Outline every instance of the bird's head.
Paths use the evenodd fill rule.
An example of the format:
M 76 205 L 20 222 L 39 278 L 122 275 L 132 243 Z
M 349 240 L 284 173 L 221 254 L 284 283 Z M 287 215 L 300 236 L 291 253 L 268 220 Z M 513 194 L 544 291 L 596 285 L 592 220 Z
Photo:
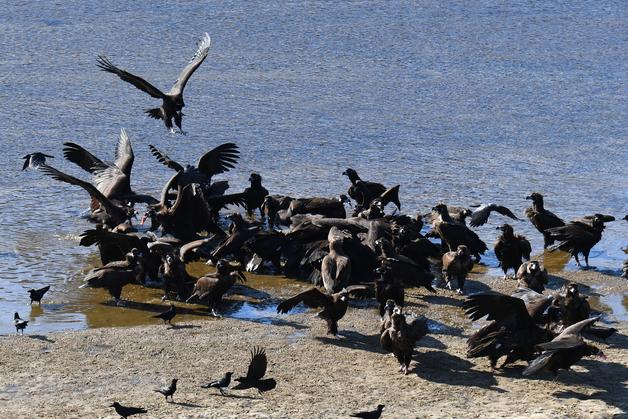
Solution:
M 440 214 L 442 214 L 447 211 L 447 206 L 443 203 L 439 203 L 432 207 L 432 211 L 434 211 Z
M 248 179 L 251 184 L 261 184 L 262 178 L 258 173 L 251 173 L 249 179 Z
M 228 372 L 224 375 L 229 378 L 233 375 L 233 372 Z
M 567 286 L 567 293 L 566 291 L 567 296 L 576 297 L 579 295 L 579 291 L 578 286 L 576 283 L 569 283 Z
M 386 406 L 382 404 L 378 404 L 377 409 L 377 410 L 381 412 L 384 408 Z
M 385 311 L 391 314 L 394 312 L 396 305 L 395 301 L 391 299 L 388 299 L 384 307 Z
M 469 255 L 469 251 L 467 246 L 465 245 L 459 245 L 456 250 L 456 255 L 460 257 L 464 257 Z
M 14 319 L 20 319 L 20 317 L 18 313 L 16 311 L 14 314 Z
M 527 266 L 527 269 L 528 273 L 534 273 L 539 271 L 540 269 L 540 265 L 538 261 L 530 261 Z
M 500 230 L 505 234 L 512 234 L 514 231 L 511 225 L 507 224 L 504 224 L 500 226 L 495 229 Z
M 537 192 L 534 192 L 527 196 L 526 197 L 527 200 L 531 200 L 536 203 L 543 200 L 543 196 L 542 194 Z
M 179 379 L 175 378 L 173 379 L 172 380 L 172 385 L 176 385 L 178 381 L 178 380 Z
M 117 408 L 121 406 L 118 402 L 115 402 L 108 407 L 112 407 Z

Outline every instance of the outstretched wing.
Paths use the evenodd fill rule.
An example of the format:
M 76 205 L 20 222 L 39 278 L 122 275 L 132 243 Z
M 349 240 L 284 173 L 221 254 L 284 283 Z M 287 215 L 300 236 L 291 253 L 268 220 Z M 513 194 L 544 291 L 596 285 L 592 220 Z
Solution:
M 156 157 L 157 160 L 166 166 L 178 172 L 185 170 L 182 165 L 171 159 L 163 152 L 158 149 L 152 145 L 148 145 L 152 155 Z
M 247 381 L 252 381 L 259 380 L 265 375 L 267 367 L 267 359 L 266 354 L 264 349 L 259 347 L 254 347 L 251 353 L 251 359 L 248 368 L 246 376 Z
M 118 142 L 115 154 L 116 159 L 114 163 L 126 176 L 130 178 L 132 166 L 134 161 L 134 154 L 130 140 L 126 131 L 124 128 L 122 128 L 119 135 Z
M 88 247 L 97 244 L 114 245 L 119 248 L 122 253 L 126 253 L 131 251 L 134 248 L 142 249 L 144 246 L 140 238 L 136 236 L 113 232 L 102 229 L 90 229 L 83 232 L 79 237 L 81 238 L 79 244 Z
M 116 67 L 104 56 L 98 56 L 97 65 L 101 70 L 115 74 L 123 80 L 131 84 L 155 98 L 162 99 L 166 96 L 161 91 L 145 80 L 139 77 Z
M 197 164 L 198 169 L 203 173 L 209 177 L 218 174 L 226 172 L 235 167 L 236 164 L 239 157 L 239 153 L 238 146 L 233 143 L 226 143 L 218 146 L 201 156 Z
M 45 174 L 57 180 L 67 183 L 79 186 L 88 192 L 92 198 L 100 203 L 107 213 L 111 214 L 111 211 L 118 208 L 95 187 L 95 186 L 88 182 L 83 181 L 60 171 L 50 166 L 44 164 L 40 166 L 40 170 Z
M 246 199 L 247 194 L 243 192 L 243 193 L 230 194 L 226 195 L 219 195 L 206 197 L 206 200 L 209 206 L 213 209 L 217 208 L 220 209 L 228 205 L 234 205 L 244 207 Z
M 93 171 L 105 169 L 110 166 L 79 145 L 71 142 L 65 142 L 64 144 L 63 153 L 64 157 L 69 161 L 74 163 L 89 173 L 95 173 Z
M 168 94 L 175 96 L 181 94 L 188 80 L 191 76 L 206 58 L 211 44 L 211 38 L 206 32 L 203 38 L 199 41 L 197 50 L 192 58 L 185 68 L 181 72 L 175 83 L 170 90 Z
M 302 302 L 307 306 L 312 308 L 323 307 L 331 303 L 331 297 L 323 293 L 316 288 L 311 288 L 311 289 L 301 293 L 281 302 L 277 307 L 277 313 L 288 313 L 293 308 L 301 302 Z
M 463 307 L 467 316 L 472 320 L 475 321 L 487 316 L 487 320 L 494 320 L 499 321 L 515 314 L 518 318 L 530 320 L 524 301 L 518 298 L 509 296 L 493 291 L 471 294 L 463 303 Z
M 494 204 L 488 204 L 482 206 L 473 212 L 471 219 L 469 224 L 473 227 L 477 227 L 483 225 L 487 222 L 490 215 L 493 210 L 503 215 L 513 219 L 518 220 L 514 213 L 506 207 Z
M 372 286 L 364 285 L 354 285 L 344 288 L 351 298 L 360 300 L 374 297 L 375 293 Z

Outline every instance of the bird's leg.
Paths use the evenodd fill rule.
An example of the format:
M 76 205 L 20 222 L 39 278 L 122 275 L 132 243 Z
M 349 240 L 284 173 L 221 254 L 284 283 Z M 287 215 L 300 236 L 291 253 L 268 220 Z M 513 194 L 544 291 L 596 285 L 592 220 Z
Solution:
M 574 253 L 574 257 L 577 265 L 579 269 L 585 269 L 581 264 L 579 260 L 578 255 L 577 253 Z
M 222 396 L 223 396 L 227 395 L 224 393 L 226 393 L 224 389 L 223 388 L 219 388 L 219 390 Z
M 174 128 L 172 126 L 169 131 L 171 135 L 172 134 L 176 134 L 176 132 Z

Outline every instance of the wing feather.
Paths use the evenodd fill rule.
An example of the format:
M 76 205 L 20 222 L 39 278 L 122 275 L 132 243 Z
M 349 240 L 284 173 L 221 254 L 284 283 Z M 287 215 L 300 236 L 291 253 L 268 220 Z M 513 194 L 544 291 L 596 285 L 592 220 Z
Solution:
M 170 90 L 168 94 L 175 96 L 181 94 L 187 82 L 191 76 L 206 58 L 211 44 L 211 38 L 206 32 L 200 41 L 199 41 L 197 49 L 191 60 L 181 72 L 175 83 Z
M 142 78 L 120 69 L 112 64 L 106 56 L 98 56 L 97 65 L 101 70 L 115 74 L 121 79 L 133 85 L 137 88 L 147 93 L 154 98 L 162 99 L 166 96 L 161 91 Z

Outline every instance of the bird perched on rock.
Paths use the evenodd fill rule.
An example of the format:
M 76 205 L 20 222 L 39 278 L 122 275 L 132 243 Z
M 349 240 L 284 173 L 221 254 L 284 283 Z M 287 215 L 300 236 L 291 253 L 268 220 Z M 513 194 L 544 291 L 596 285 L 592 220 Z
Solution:
M 125 419 L 130 416 L 140 414 L 147 413 L 146 409 L 134 407 L 124 406 L 118 403 L 119 402 L 115 402 L 109 407 L 113 407 L 118 415 Z
M 251 359 L 248 368 L 247 373 L 245 377 L 241 377 L 234 379 L 239 383 L 232 388 L 235 390 L 242 390 L 252 388 L 256 388 L 260 394 L 261 393 L 269 391 L 275 388 L 277 383 L 274 378 L 263 379 L 267 369 L 267 357 L 264 349 L 259 347 L 254 347 L 251 353 Z
M 40 306 L 41 304 L 41 300 L 47 291 L 49 291 L 50 287 L 51 286 L 48 286 L 37 289 L 32 289 L 28 290 L 30 297 L 31 303 L 30 301 L 31 306 L 33 302 L 34 301 L 38 302 Z
M 337 293 L 329 295 L 322 292 L 316 288 L 305 291 L 281 302 L 277 307 L 277 313 L 287 313 L 302 301 L 307 307 L 316 308 L 323 307 L 322 311 L 318 313 L 318 317 L 326 321 L 328 329 L 327 333 L 335 336 L 338 332 L 338 322 L 345 315 L 348 305 L 349 296 L 356 298 L 365 298 L 373 292 L 369 286 L 356 285 L 350 286 Z
M 584 356 L 596 355 L 604 360 L 606 358 L 602 351 L 593 345 L 586 343 L 580 334 L 586 328 L 592 325 L 599 317 L 586 319 L 572 325 L 567 328 L 559 335 L 550 342 L 538 344 L 534 347 L 539 351 L 542 351 L 541 355 L 532 361 L 529 365 L 523 372 L 523 376 L 529 376 L 544 370 L 552 372 L 554 376 L 557 376 L 559 368 L 567 370 Z
M 392 315 L 392 324 L 380 335 L 380 343 L 383 349 L 393 353 L 400 364 L 400 372 L 407 374 L 416 342 L 428 333 L 427 324 L 427 319 L 423 317 L 414 317 L 409 323 L 406 318 L 406 315 L 402 313 L 401 308 L 396 307 Z
M 544 266 L 537 261 L 529 261 L 521 264 L 517 271 L 516 276 L 519 286 L 529 288 L 539 293 L 542 293 L 548 283 L 548 273 Z
M 22 171 L 28 168 L 35 169 L 39 168 L 39 166 L 46 163 L 46 158 L 54 158 L 54 156 L 38 152 L 27 154 L 21 158 L 25 160 L 22 169 Z
M 156 392 L 160 393 L 165 396 L 167 402 L 169 396 L 173 402 L 173 396 L 177 389 L 177 385 L 178 379 L 174 378 L 176 379 L 172 379 L 171 384 L 167 386 L 157 389 L 153 390 Z
M 19 334 L 20 329 L 22 331 L 22 335 L 24 334 L 24 330 L 28 324 L 29 321 L 21 319 L 18 313 L 16 312 L 15 311 L 14 318 L 14 323 L 16 330 L 16 334 Z
M 351 414 L 350 416 L 365 419 L 376 419 L 380 418 L 385 405 L 381 404 L 379 404 L 375 410 L 371 411 L 363 411 Z
M 220 390 L 221 395 L 225 395 L 225 391 L 229 386 L 231 382 L 232 372 L 228 372 L 219 380 L 213 381 L 207 384 L 200 386 L 203 388 L 216 388 Z
M 170 309 L 164 312 L 157 315 L 152 316 L 152 318 L 159 318 L 163 320 L 165 325 L 165 323 L 172 324 L 171 322 L 172 320 L 176 315 L 177 314 L 176 309 L 174 304 L 171 304 Z
M 535 192 L 525 198 L 532 200 L 533 206 L 525 209 L 525 214 L 538 231 L 542 233 L 544 237 L 544 248 L 546 248 L 554 243 L 554 239 L 548 234 L 545 232 L 550 228 L 564 226 L 565 222 L 560 218 L 550 211 L 546 210 L 544 207 L 544 199 L 543 195 L 537 192 Z
M 582 269 L 590 269 L 595 268 L 590 266 L 588 260 L 590 250 L 602 239 L 602 233 L 605 228 L 604 222 L 613 221 L 614 217 L 601 214 L 595 214 L 592 219 L 584 220 L 572 221 L 565 225 L 560 227 L 549 228 L 545 231 L 551 239 L 560 242 L 550 247 L 550 251 L 560 250 L 568 252 L 575 260 L 578 267 Z M 578 257 L 581 252 L 585 259 L 585 267 L 582 266 Z
M 464 286 L 468 272 L 473 268 L 473 260 L 466 245 L 459 245 L 456 251 L 449 251 L 442 256 L 442 273 L 447 285 L 448 289 L 452 289 L 451 281 L 455 278 L 458 282 L 458 287 L 457 292 L 462 295 Z
M 521 259 L 529 260 L 531 252 L 531 243 L 523 236 L 514 234 L 513 228 L 508 224 L 504 224 L 496 229 L 503 231 L 502 234 L 497 240 L 494 247 L 494 251 L 504 273 L 504 279 L 507 279 L 507 271 L 512 268 L 516 274 L 523 261 Z
M 207 56 L 211 41 L 209 35 L 205 33 L 203 39 L 199 42 L 197 50 L 189 63 L 182 71 L 169 92 L 164 93 L 142 78 L 120 69 L 115 66 L 104 56 L 99 56 L 97 66 L 102 70 L 116 75 L 121 79 L 150 95 L 154 98 L 163 100 L 161 107 L 152 109 L 145 111 L 150 117 L 163 120 L 166 127 L 174 134 L 172 119 L 182 132 L 182 109 L 185 105 L 183 99 L 183 91 L 190 77 L 202 63 Z

